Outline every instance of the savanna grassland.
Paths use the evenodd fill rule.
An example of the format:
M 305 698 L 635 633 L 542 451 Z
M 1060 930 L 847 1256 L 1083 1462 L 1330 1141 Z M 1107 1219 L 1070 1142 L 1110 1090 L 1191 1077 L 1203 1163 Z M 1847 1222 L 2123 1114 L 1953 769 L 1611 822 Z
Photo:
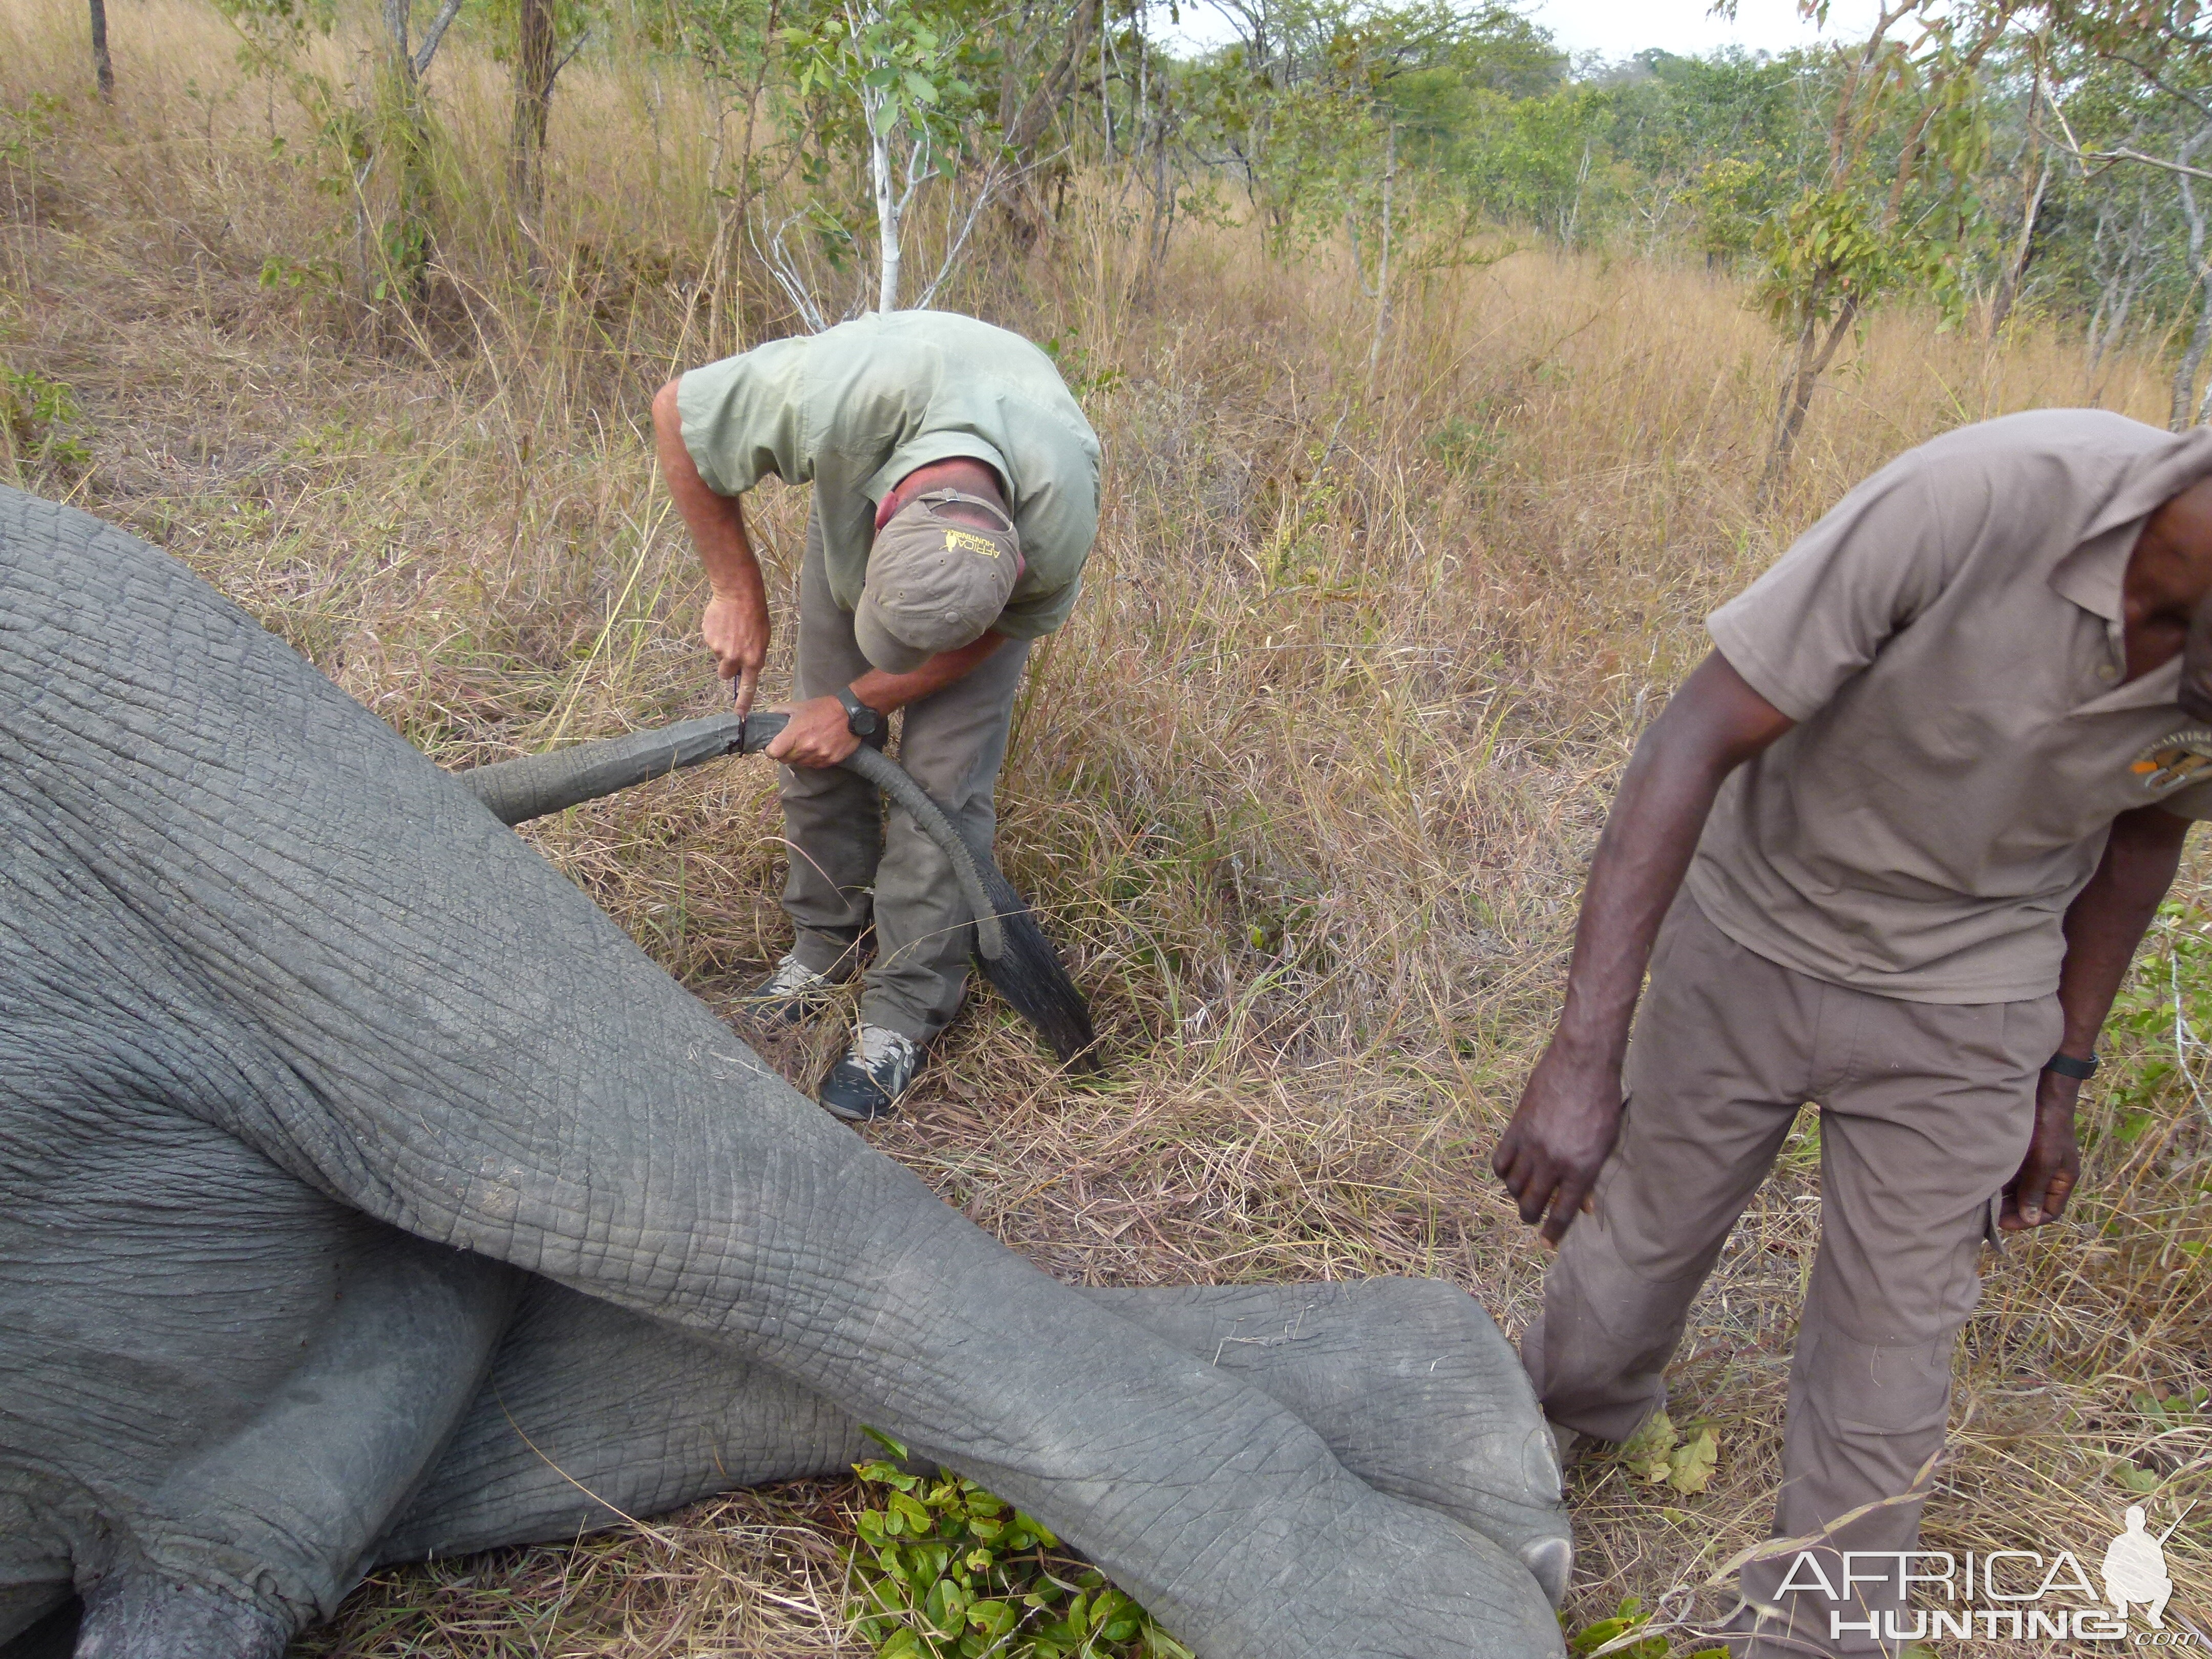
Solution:
M 1385 337 L 1341 248 L 1276 259 L 1235 222 L 1188 224 L 1149 278 L 1138 210 L 1108 177 L 1078 173 L 1043 235 L 984 247 L 941 301 L 1048 341 L 1103 441 L 1105 519 L 1076 618 L 1035 659 L 1001 793 L 1000 854 L 1091 992 L 1111 1054 L 1103 1082 L 1067 1082 L 986 992 L 936 1052 L 903 1118 L 872 1136 L 983 1227 L 1071 1282 L 1138 1284 L 1410 1273 L 1451 1278 L 1516 1333 L 1535 1306 L 1543 1260 L 1486 1174 L 1486 1156 L 1548 1028 L 1582 868 L 1635 737 L 1705 649 L 1699 620 L 1868 469 L 1949 425 L 2024 407 L 2091 401 L 2163 422 L 2160 366 L 2115 354 L 2092 376 L 2075 334 L 2022 317 L 1998 341 L 1902 309 L 1880 314 L 1822 387 L 1784 489 L 1759 494 L 1783 346 L 1735 284 L 1698 266 L 1486 239 L 1480 259 L 1410 277 Z M 712 282 L 702 121 L 680 82 L 597 52 L 566 71 L 554 110 L 545 223 L 532 261 L 511 257 L 498 201 L 505 72 L 465 37 L 438 59 L 441 188 L 459 203 L 424 306 L 370 304 L 324 274 L 346 219 L 293 97 L 238 61 L 232 28 L 194 0 L 117 0 L 115 104 L 88 95 L 76 6 L 15 0 L 0 15 L 0 349 L 11 379 L 7 464 L 16 481 L 112 519 L 187 562 L 441 764 L 470 764 L 714 708 L 717 687 L 692 632 L 704 586 L 657 483 L 644 424 L 650 394 L 672 371 L 787 328 L 768 294 Z M 2211 1381 L 2212 1115 L 2196 1019 L 2212 1012 L 2205 871 L 2196 860 L 2124 1005 L 2118 1080 L 2091 1090 L 2087 1176 L 2069 1220 L 1995 1256 L 1961 1360 L 1953 1447 L 1927 1517 L 1933 1547 L 2100 1550 L 2139 1491 L 2170 1516 L 2212 1484 Z M 751 1493 L 582 1542 L 380 1574 L 303 1650 L 334 1656 L 857 1653 L 839 1611 L 848 1487 Z M 1715 1431 L 1718 1465 L 1703 1492 L 1644 1484 L 1615 1461 L 1577 1472 L 1577 1627 L 1634 1597 L 1690 1622 L 1728 1609 L 1716 1567 L 1764 1534 L 1796 1308 L 1816 1231 L 1811 1115 L 1730 1243 L 1674 1370 L 1676 1425 Z M 526 833 L 674 975 L 720 1009 L 782 951 L 781 823 L 767 767 L 737 759 L 532 826 Z M 768 684 L 785 685 L 805 495 L 770 485 L 756 505 L 780 629 Z M 2212 1610 L 2212 1506 L 2175 1534 L 2176 1607 Z M 841 1046 L 842 1026 L 776 1041 L 738 1024 L 803 1087 Z

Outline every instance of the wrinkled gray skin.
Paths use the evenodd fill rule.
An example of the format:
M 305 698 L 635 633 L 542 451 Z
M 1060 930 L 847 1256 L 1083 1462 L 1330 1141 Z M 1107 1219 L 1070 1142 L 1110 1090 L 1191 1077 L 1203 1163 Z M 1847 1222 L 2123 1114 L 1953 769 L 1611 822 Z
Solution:
M 855 1425 L 867 1421 L 1046 1519 L 1209 1659 L 1530 1658 L 1561 1651 L 1540 1576 L 1558 1589 L 1567 1564 L 1555 1468 L 1514 1356 L 1472 1300 L 1435 1282 L 1096 1292 L 1063 1287 L 947 1209 L 915 1176 L 802 1100 L 477 800 L 172 560 L 79 513 L 0 489 L 0 1647 L 80 1595 L 80 1656 L 261 1659 L 380 1562 L 555 1538 L 746 1483 L 836 1471 L 867 1451 Z

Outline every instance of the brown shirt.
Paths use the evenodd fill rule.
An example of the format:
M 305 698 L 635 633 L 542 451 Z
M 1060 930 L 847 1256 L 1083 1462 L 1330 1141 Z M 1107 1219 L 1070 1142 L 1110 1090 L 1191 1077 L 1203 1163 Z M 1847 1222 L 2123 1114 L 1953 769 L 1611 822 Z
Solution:
M 2030 1000 L 2055 991 L 2063 949 L 2063 912 L 2094 871 L 2115 815 L 2153 802 L 2188 818 L 2212 817 L 2212 770 L 2173 742 L 2191 735 L 2212 754 L 2212 733 L 2178 709 L 2179 661 L 2123 685 L 2121 581 L 2143 520 L 2160 503 L 2212 471 L 2212 430 L 2172 434 L 2103 410 L 2043 410 L 1964 427 L 1905 453 L 1852 491 L 1749 588 L 1707 618 L 1718 650 L 1753 688 L 1799 725 L 1724 784 L 1688 875 L 1691 892 L 1717 926 L 1752 951 L 1815 977 L 1915 1002 L 1972 1004 Z

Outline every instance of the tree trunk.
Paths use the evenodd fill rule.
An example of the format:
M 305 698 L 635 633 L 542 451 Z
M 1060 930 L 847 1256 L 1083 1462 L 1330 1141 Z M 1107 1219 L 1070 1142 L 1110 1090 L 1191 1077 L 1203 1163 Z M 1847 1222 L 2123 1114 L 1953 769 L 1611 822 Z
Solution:
M 529 261 L 535 270 L 543 258 L 538 244 L 544 191 L 544 155 L 556 62 L 554 0 L 518 0 L 514 104 L 510 149 L 510 188 L 515 210 L 531 248 Z
M 1392 233 L 1392 191 L 1395 179 L 1395 127 L 1393 122 L 1386 131 L 1386 155 L 1382 195 L 1382 234 L 1376 288 L 1376 313 L 1370 362 L 1370 381 L 1376 369 L 1390 319 L 1390 259 Z
M 1855 297 L 1846 300 L 1822 339 L 1820 325 L 1811 313 L 1821 296 L 1817 284 L 1808 301 L 1808 313 L 1801 331 L 1794 370 L 1785 386 L 1778 413 L 1778 423 L 1760 491 L 1762 499 L 1770 499 L 1784 478 L 1820 378 L 1855 322 L 1859 302 Z
M 880 256 L 878 313 L 887 315 L 898 308 L 902 255 L 900 216 L 887 136 L 878 131 L 878 112 L 866 110 L 870 130 L 869 155 L 873 195 L 878 223 Z
M 101 100 L 112 101 L 114 92 L 114 76 L 107 36 L 106 0 L 88 0 L 92 54 L 98 92 Z
M 2034 235 L 2051 173 L 2046 162 L 2038 173 L 2033 188 L 2024 206 L 2022 229 L 2014 254 L 2002 272 L 1991 307 L 1989 331 L 1992 342 L 1997 337 L 2015 301 L 2035 251 Z
M 2191 425 L 2197 400 L 2194 384 L 2209 347 L 2212 347 L 2212 287 L 2208 287 L 2207 280 L 2212 274 L 2201 267 L 2198 273 L 2199 312 L 2191 337 L 2172 380 L 2169 414 L 2169 429 L 2179 433 Z

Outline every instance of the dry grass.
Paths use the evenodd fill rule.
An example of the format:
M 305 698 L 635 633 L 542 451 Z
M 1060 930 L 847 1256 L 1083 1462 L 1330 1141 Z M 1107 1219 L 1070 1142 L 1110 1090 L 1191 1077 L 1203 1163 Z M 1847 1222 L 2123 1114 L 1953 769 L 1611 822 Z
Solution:
M 1141 305 L 1119 204 L 1094 190 L 1048 245 L 961 302 L 1059 346 L 1106 444 L 1108 513 L 1082 607 L 1036 664 L 1002 793 L 1004 860 L 1067 945 L 1114 1048 L 1109 1081 L 1071 1088 L 984 996 L 938 1050 L 908 1118 L 876 1137 L 982 1225 L 1070 1280 L 1132 1284 L 1404 1273 L 1453 1278 L 1516 1330 L 1534 1305 L 1542 1262 L 1487 1177 L 1484 1159 L 1548 1024 L 1580 871 L 1634 735 L 1704 647 L 1698 621 L 1855 478 L 1897 450 L 1964 419 L 2090 398 L 2154 419 L 2164 405 L 2153 367 L 2124 361 L 2093 389 L 2069 338 L 2031 331 L 1998 346 L 1887 316 L 1820 397 L 1787 501 L 1753 510 L 1776 347 L 1729 284 L 1670 267 L 1527 251 L 1423 281 L 1370 378 L 1365 301 L 1328 257 L 1280 267 L 1235 230 L 1191 229 Z M 449 238 L 441 305 L 421 326 L 257 279 L 272 256 L 309 261 L 343 241 L 341 218 L 270 136 L 312 149 L 290 105 L 231 68 L 228 32 L 195 4 L 142 0 L 115 17 L 124 101 L 111 117 L 78 97 L 6 172 L 6 359 L 76 388 L 90 466 L 35 477 L 186 558 L 438 759 L 472 762 L 711 706 L 708 666 L 689 637 L 701 584 L 656 489 L 640 422 L 660 379 L 759 325 L 702 303 L 700 113 L 675 67 L 582 62 L 561 83 L 550 279 L 535 293 L 512 282 L 482 201 Z M 2205 1489 L 2207 1419 L 2155 1422 L 2135 1401 L 2212 1382 L 2206 1334 L 2207 1121 L 2187 1090 L 2166 1089 L 2128 1140 L 2103 1104 L 2075 1220 L 1996 1260 L 1964 1351 L 1956 1449 L 1927 1521 L 1934 1547 L 2102 1549 L 2135 1464 L 2162 1474 L 2161 1515 Z M 380 1577 L 312 1646 L 326 1655 L 836 1653 L 836 1489 L 733 1498 L 655 1531 Z M 1611 1465 L 1577 1476 L 1580 1620 L 1695 1584 L 1765 1528 L 1796 1300 L 1814 1239 L 1810 1162 L 1800 1148 L 1747 1214 L 1696 1316 L 1676 1376 L 1677 1418 L 1715 1422 L 1723 1452 L 1713 1489 L 1662 1504 Z M 766 772 L 736 763 L 570 814 L 532 833 L 674 974 L 716 1002 L 781 951 L 778 821 Z M 22 0 L 0 21 L 0 88 L 9 107 L 82 81 L 74 7 Z M 463 44 L 437 74 L 457 193 L 495 173 L 499 81 Z M 803 500 L 771 492 L 762 513 L 778 612 L 787 625 Z M 2173 1548 L 2183 1608 L 2208 1609 L 2212 1514 L 2197 1513 Z M 763 1047 L 803 1083 L 839 1041 L 833 1030 Z

